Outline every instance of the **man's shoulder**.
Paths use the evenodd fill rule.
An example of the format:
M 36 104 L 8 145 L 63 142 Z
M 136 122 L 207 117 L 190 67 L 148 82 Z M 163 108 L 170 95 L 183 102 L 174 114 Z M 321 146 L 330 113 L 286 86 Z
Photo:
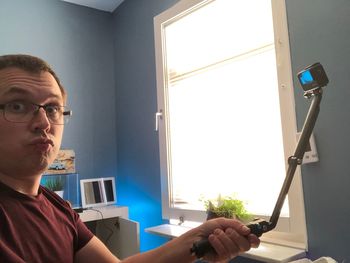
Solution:
M 56 193 L 53 191 L 49 189 L 44 186 L 40 185 L 39 188 L 39 193 L 40 193 L 48 199 L 51 203 L 60 204 L 65 207 L 69 208 L 70 210 L 71 206 L 70 203 L 62 198 Z

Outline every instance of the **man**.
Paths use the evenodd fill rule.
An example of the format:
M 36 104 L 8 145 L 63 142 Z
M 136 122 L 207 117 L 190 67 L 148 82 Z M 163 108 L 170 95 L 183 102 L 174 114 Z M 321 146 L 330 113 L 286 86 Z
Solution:
M 64 262 L 120 262 L 117 258 L 112 254 L 98 238 L 93 235 L 66 202 L 52 192 L 40 185 L 41 176 L 55 158 L 60 148 L 65 120 L 71 113 L 63 106 L 66 102 L 66 93 L 57 76 L 47 63 L 38 58 L 26 55 L 8 55 L 0 57 L 0 262 Z M 156 249 L 127 258 L 122 261 L 127 263 L 138 262 L 192 262 L 196 257 L 189 252 L 193 243 L 206 236 L 217 253 L 205 255 L 206 260 L 218 261 L 228 259 L 259 245 L 259 240 L 256 236 L 251 234 L 249 229 L 237 221 L 221 218 L 211 220 Z

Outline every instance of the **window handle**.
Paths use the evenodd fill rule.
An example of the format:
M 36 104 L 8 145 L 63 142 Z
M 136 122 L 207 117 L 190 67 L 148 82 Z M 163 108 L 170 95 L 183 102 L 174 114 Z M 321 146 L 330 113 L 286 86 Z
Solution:
M 155 131 L 159 131 L 159 120 L 162 119 L 163 114 L 161 109 L 160 111 L 156 112 L 155 117 Z

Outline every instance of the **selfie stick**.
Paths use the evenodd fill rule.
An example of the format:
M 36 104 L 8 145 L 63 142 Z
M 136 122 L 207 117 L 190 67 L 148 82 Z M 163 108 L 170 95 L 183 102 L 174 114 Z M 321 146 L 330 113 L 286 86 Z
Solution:
M 272 214 L 269 221 L 261 219 L 257 219 L 245 225 L 250 229 L 250 233 L 254 234 L 259 237 L 263 234 L 270 231 L 276 227 L 280 214 L 283 205 L 291 184 L 297 165 L 302 164 L 303 157 L 308 145 L 309 140 L 317 119 L 320 109 L 320 104 L 322 97 L 322 85 L 325 86 L 328 82 L 328 78 L 325 76 L 327 81 L 315 89 L 309 90 L 304 93 L 304 97 L 309 98 L 313 98 L 307 115 L 301 133 L 297 146 L 293 155 L 288 158 L 288 168 L 284 182 Z M 190 251 L 192 255 L 195 254 L 198 258 L 202 258 L 207 253 L 216 253 L 207 238 L 202 240 L 194 243 Z M 317 64 L 323 69 L 319 63 L 317 63 L 309 67 L 311 67 Z M 325 75 L 324 71 L 322 73 Z

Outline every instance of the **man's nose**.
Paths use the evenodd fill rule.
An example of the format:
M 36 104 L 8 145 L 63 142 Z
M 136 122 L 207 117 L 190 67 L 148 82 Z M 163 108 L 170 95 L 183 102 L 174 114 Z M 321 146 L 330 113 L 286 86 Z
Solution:
M 49 128 L 51 124 L 50 123 L 49 119 L 47 116 L 46 112 L 44 108 L 39 108 L 35 113 L 34 111 L 33 120 L 32 118 L 32 123 L 34 127 L 34 129 L 38 129 L 45 130 Z

